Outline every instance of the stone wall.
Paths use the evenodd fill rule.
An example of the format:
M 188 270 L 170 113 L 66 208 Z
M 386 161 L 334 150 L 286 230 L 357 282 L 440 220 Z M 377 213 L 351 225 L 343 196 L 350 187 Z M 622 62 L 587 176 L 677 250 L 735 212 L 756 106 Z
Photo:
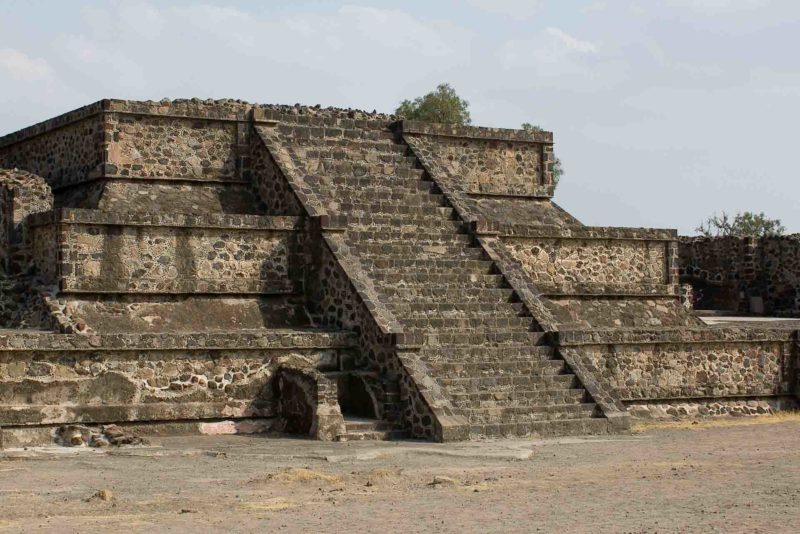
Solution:
M 696 308 L 730 310 L 744 313 L 758 312 L 750 299 L 759 298 L 763 301 L 763 313 L 786 316 L 800 316 L 800 234 L 786 236 L 759 238 L 744 237 L 682 238 L 680 242 L 681 281 L 693 284 Z
M 561 351 L 569 351 L 572 357 L 578 359 L 609 390 L 618 398 L 631 406 L 631 414 L 635 416 L 721 415 L 733 412 L 748 413 L 748 405 L 754 414 L 772 410 L 769 400 L 793 396 L 800 359 L 795 342 L 796 332 L 789 330 L 746 329 L 740 328 L 714 329 L 683 329 L 559 332 Z
M 53 205 L 53 196 L 50 188 L 42 177 L 16 169 L 0 169 L 0 222 L 2 230 L 2 249 L 0 253 L 6 273 L 24 273 L 28 268 L 31 258 L 31 239 L 28 222 L 29 216 L 50 210 Z
M 108 163 L 114 166 L 117 174 L 123 176 L 225 180 L 242 180 L 242 161 L 237 150 L 239 125 L 236 121 L 204 120 L 197 118 L 182 118 L 169 116 L 135 115 L 124 113 L 115 113 L 107 115 L 106 122 L 113 141 L 110 145 Z
M 226 334 L 182 336 L 125 335 L 85 336 L 50 334 L 0 335 L 0 419 L 5 427 L 12 426 L 133 421 L 156 421 L 259 417 L 274 417 L 277 413 L 277 392 L 274 378 L 278 369 L 286 365 L 327 368 L 334 367 L 351 351 L 352 336 L 342 333 L 293 333 L 268 332 L 249 336 Z
M 552 165 L 552 132 L 535 132 L 429 124 L 404 120 L 399 127 L 405 140 L 430 171 L 449 180 L 449 185 L 467 194 L 533 197 L 551 197 L 553 192 Z
M 302 277 L 302 261 L 298 231 L 301 221 L 296 218 L 271 218 L 240 216 L 185 216 L 124 214 L 114 215 L 95 211 L 64 209 L 36 221 L 38 268 L 47 279 L 57 278 L 64 292 L 211 293 L 292 293 Z
M 55 189 L 85 181 L 89 175 L 97 175 L 105 159 L 105 149 L 107 141 L 102 115 L 99 114 L 102 109 L 102 102 L 98 102 L 48 121 L 0 138 L 0 167 L 22 169 L 43 177 L 50 186 Z
M 521 266 L 527 275 L 536 283 L 553 286 L 558 286 L 566 283 L 589 284 L 606 284 L 634 286 L 645 284 L 668 284 L 667 261 L 667 246 L 664 242 L 585 239 L 536 238 L 519 238 L 511 237 L 502 240 L 509 253 Z

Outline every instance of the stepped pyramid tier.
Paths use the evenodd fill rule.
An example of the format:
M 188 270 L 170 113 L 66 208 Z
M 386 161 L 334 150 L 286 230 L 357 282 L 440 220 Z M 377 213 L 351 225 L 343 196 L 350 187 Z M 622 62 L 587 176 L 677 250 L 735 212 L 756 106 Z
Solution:
M 6 445 L 53 439 L 61 425 L 114 423 L 199 431 L 275 430 L 334 440 L 419 438 L 443 441 L 486 437 L 609 433 L 626 430 L 634 417 L 765 413 L 794 405 L 798 394 L 798 334 L 790 328 L 710 328 L 693 316 L 679 282 L 675 230 L 587 227 L 553 202 L 552 133 L 428 124 L 362 111 L 191 99 L 155 102 L 105 100 L 0 138 L 0 261 L 4 270 L 0 285 L 0 425 Z

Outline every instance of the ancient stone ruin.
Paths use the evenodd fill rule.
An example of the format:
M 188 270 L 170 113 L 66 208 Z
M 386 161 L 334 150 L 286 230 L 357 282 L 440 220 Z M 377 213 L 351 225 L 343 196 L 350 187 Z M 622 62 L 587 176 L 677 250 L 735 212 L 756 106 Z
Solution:
M 735 236 L 680 238 L 680 280 L 693 286 L 694 306 L 705 310 L 725 311 L 729 313 L 766 315 L 784 317 L 800 317 L 800 234 L 782 236 L 752 237 Z
M 680 288 L 677 233 L 672 230 L 587 227 L 552 202 L 552 133 L 426 124 L 360 111 L 193 100 L 150 102 L 104 100 L 0 138 L 1 289 L 0 424 L 6 446 L 120 435 L 120 429 L 184 432 L 286 431 L 328 440 L 414 438 L 445 441 L 494 436 L 597 434 L 626 430 L 632 418 L 765 413 L 793 405 L 799 392 L 797 331 L 786 328 L 711 328 L 685 307 Z

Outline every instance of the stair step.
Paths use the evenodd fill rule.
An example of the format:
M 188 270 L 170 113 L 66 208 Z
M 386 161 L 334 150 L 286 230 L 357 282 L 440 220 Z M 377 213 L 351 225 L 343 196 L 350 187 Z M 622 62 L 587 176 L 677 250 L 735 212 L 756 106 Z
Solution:
M 504 424 L 518 422 L 524 422 L 550 420 L 575 419 L 590 418 L 594 415 L 596 408 L 595 403 L 580 403 L 576 404 L 556 404 L 521 406 L 514 406 L 486 408 L 471 408 L 462 410 L 463 414 L 469 419 L 470 423 L 488 424 L 493 423 L 500 423 Z
M 350 140 L 360 143 L 382 141 L 389 141 L 394 143 L 395 135 L 392 131 L 367 126 L 363 127 L 344 128 L 338 127 L 324 127 L 320 125 L 279 123 L 277 127 L 280 134 L 290 136 L 295 145 L 312 145 L 329 139 Z
M 387 214 L 371 213 L 352 215 L 347 216 L 348 227 L 365 226 L 391 227 L 412 226 L 423 228 L 441 224 L 445 225 L 456 224 L 461 228 L 462 222 L 455 218 L 455 212 L 449 208 L 438 208 L 435 211 L 422 213 L 403 213 Z M 438 211 L 442 209 L 447 210 L 446 212 Z
M 404 165 L 410 167 L 414 167 L 417 161 L 415 156 L 407 155 L 407 151 L 402 151 L 372 148 L 365 149 L 356 145 L 351 148 L 340 146 L 334 146 L 307 150 L 304 155 L 304 160 L 309 161 L 313 160 L 328 163 L 333 162 L 345 162 L 367 164 L 384 164 L 388 163 L 396 165 Z M 404 145 L 394 145 L 402 148 Z
M 396 430 L 394 424 L 380 419 L 356 418 L 345 416 L 345 424 L 347 431 L 377 431 Z
M 338 206 L 343 210 L 354 211 L 358 208 L 374 213 L 414 213 L 418 210 L 431 212 L 435 209 L 446 207 L 445 197 L 437 193 L 417 193 L 407 194 L 403 193 L 395 194 L 377 192 L 369 190 L 362 190 L 338 196 L 329 194 L 325 204 Z
M 410 302 L 397 304 L 391 307 L 393 314 L 401 316 L 410 316 L 453 317 L 467 317 L 489 315 L 501 317 L 518 317 L 527 312 L 523 303 L 490 303 L 468 302 L 452 302 L 434 303 L 422 301 L 423 302 Z
M 532 328 L 533 320 L 529 317 L 511 317 L 478 316 L 474 317 L 409 317 L 397 318 L 405 327 L 410 329 L 435 330 L 439 332 L 450 332 L 469 331 L 463 333 L 475 334 L 476 330 L 481 329 L 495 330 L 502 329 L 513 329 L 520 332 L 527 332 Z
M 566 389 L 572 389 L 578 384 L 574 374 L 562 374 L 560 375 L 543 375 L 539 376 L 527 375 L 512 375 L 487 377 L 437 378 L 438 382 L 447 389 L 450 394 L 460 393 L 499 392 L 506 390 L 513 391 L 513 390 L 530 391 L 561 388 Z
M 387 176 L 383 175 L 359 177 L 335 175 L 337 176 L 306 176 L 306 182 L 310 185 L 317 185 L 332 190 L 350 192 L 348 191 L 368 190 L 376 192 L 405 192 L 418 194 L 422 193 L 431 194 L 437 187 L 435 182 L 398 176 Z
M 479 259 L 484 256 L 484 251 L 478 247 L 471 247 L 464 243 L 450 243 L 430 242 L 426 240 L 409 241 L 401 241 L 375 242 L 374 241 L 358 242 L 348 241 L 348 243 L 358 256 L 370 258 L 376 257 L 383 258 L 416 254 L 421 258 L 450 258 Z
M 410 439 L 410 435 L 408 431 L 402 430 L 367 431 L 348 431 L 346 433 L 339 435 L 336 439 L 341 442 L 358 441 L 393 441 Z
M 362 214 L 386 216 L 390 215 L 407 214 L 414 216 L 423 215 L 427 215 L 432 217 L 438 214 L 443 217 L 453 218 L 454 213 L 453 208 L 429 203 L 424 206 L 411 206 L 398 203 L 372 203 L 368 205 L 362 203 L 342 202 L 337 204 L 337 209 L 331 211 L 334 213 L 348 216 L 353 216 Z
M 503 275 L 495 274 L 474 274 L 470 273 L 456 274 L 436 274 L 408 272 L 373 272 L 370 277 L 377 282 L 379 286 L 387 285 L 400 286 L 451 287 L 463 287 L 467 289 L 476 288 L 501 288 L 508 285 Z
M 448 331 L 428 333 L 427 337 L 428 341 L 428 346 L 437 346 L 441 345 L 450 346 L 465 345 L 469 346 L 482 345 L 503 345 L 512 344 L 535 345 L 539 343 L 543 338 L 544 334 L 540 332 L 520 331 L 499 331 L 495 328 L 490 328 L 486 330 L 477 327 L 465 332 L 452 332 Z
M 608 422 L 606 418 L 596 418 L 567 419 L 552 421 L 540 421 L 482 424 L 470 424 L 470 438 L 491 437 L 522 437 L 531 436 L 550 437 L 574 435 L 601 435 L 609 433 Z
M 507 391 L 468 393 L 452 393 L 451 398 L 454 406 L 461 408 L 542 405 L 547 404 L 570 404 L 583 402 L 586 397 L 586 391 L 580 388 L 566 389 L 522 390 Z
M 524 361 L 556 361 L 563 362 L 563 360 L 553 359 L 554 348 L 546 345 L 531 346 L 519 345 L 493 346 L 495 347 L 455 345 L 450 347 L 446 346 L 423 347 L 419 355 L 428 363 L 468 363 L 481 362 Z
M 472 241 L 471 236 L 444 229 L 425 229 L 425 240 L 418 239 L 420 235 L 419 229 L 414 228 L 410 229 L 400 228 L 390 228 L 370 230 L 347 230 L 346 234 L 346 239 L 351 242 L 373 241 L 374 242 L 394 242 L 405 245 L 413 243 L 441 244 L 439 243 L 450 244 L 461 243 L 468 246 Z
M 401 303 L 408 301 L 447 302 L 458 300 L 465 300 L 477 302 L 491 302 L 496 303 L 511 302 L 515 294 L 514 290 L 509 288 L 483 288 L 472 291 L 439 287 L 385 287 L 380 289 L 381 293 L 394 301 L 388 301 L 390 306 L 396 302 Z
M 336 437 L 338 441 L 386 440 L 403 439 L 408 438 L 408 433 L 404 430 L 400 424 L 401 418 L 397 418 L 396 422 L 392 420 L 373 419 L 348 416 L 344 417 L 346 432 Z
M 374 205 L 379 208 L 387 203 L 400 204 L 407 206 L 434 207 L 440 207 L 444 205 L 445 197 L 440 193 L 412 191 L 402 189 L 388 190 L 379 190 L 371 188 L 342 190 L 338 188 L 327 188 L 321 185 L 323 195 L 333 200 L 337 200 L 346 203 L 366 204 L 370 206 Z
M 489 260 L 455 259 L 398 258 L 390 257 L 388 258 L 378 258 L 362 260 L 361 264 L 363 268 L 374 271 L 444 273 L 466 271 L 482 274 L 489 274 L 495 264 Z
M 518 375 L 530 374 L 535 375 L 555 375 L 566 372 L 566 363 L 562 360 L 543 360 L 539 359 L 525 360 L 514 360 L 475 362 L 465 362 L 457 361 L 458 355 L 454 353 L 453 360 L 448 361 L 432 362 L 426 361 L 428 367 L 438 376 L 446 378 L 463 378 L 489 376 Z
M 425 174 L 424 170 L 414 166 L 414 161 L 406 161 L 391 163 L 364 161 L 363 155 L 355 153 L 340 159 L 319 159 L 313 160 L 307 159 L 303 160 L 307 168 L 315 170 L 315 174 L 324 174 L 334 176 L 360 177 L 375 176 L 422 179 Z
M 308 149 L 307 154 L 314 154 L 314 151 L 346 150 L 350 152 L 357 151 L 364 153 L 370 153 L 375 152 L 383 154 L 397 153 L 401 155 L 409 153 L 408 145 L 396 143 L 393 137 L 376 140 L 358 140 L 339 138 L 315 139 L 314 148 Z

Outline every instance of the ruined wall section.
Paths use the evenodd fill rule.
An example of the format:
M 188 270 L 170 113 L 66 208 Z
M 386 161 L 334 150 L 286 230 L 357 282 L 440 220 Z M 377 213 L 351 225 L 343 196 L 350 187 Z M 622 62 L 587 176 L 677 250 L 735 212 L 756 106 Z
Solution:
M 43 276 L 59 283 L 63 292 L 274 294 L 294 292 L 302 281 L 301 221 L 296 218 L 265 218 L 231 215 L 198 217 L 175 215 L 110 214 L 93 210 L 61 209 L 36 219 L 34 230 L 37 234 L 37 265 Z
M 568 230 L 516 225 L 490 225 L 486 235 L 496 235 L 498 253 L 507 269 L 518 271 L 529 280 L 551 314 L 553 322 L 550 327 L 557 330 L 583 328 L 678 326 L 699 326 L 699 320 L 687 312 L 680 299 L 677 272 L 675 234 L 671 231 L 640 229 L 579 227 Z
M 665 417 L 771 413 L 775 409 L 795 407 L 795 387 L 800 359 L 795 340 L 796 332 L 789 330 L 750 329 L 740 328 L 698 329 L 681 329 L 560 332 L 559 337 L 560 348 L 579 360 L 608 389 L 629 407 L 629 413 L 636 417 Z
M 90 176 L 98 176 L 102 171 L 102 165 L 105 161 L 105 151 L 108 141 L 101 112 L 104 106 L 104 102 L 98 102 L 0 138 L 0 167 L 22 169 L 43 177 L 54 191 L 83 182 Z
M 25 273 L 28 269 L 31 258 L 31 238 L 28 221 L 30 216 L 50 210 L 53 205 L 53 196 L 50 188 L 42 177 L 21 170 L 0 169 L 0 190 L 2 190 L 0 205 L 0 226 L 2 230 L 2 247 L 0 254 L 5 272 L 9 274 L 20 273 Z
M 351 358 L 352 334 L 323 332 L 298 334 L 291 332 L 263 332 L 259 334 L 195 334 L 188 336 L 117 334 L 87 336 L 60 334 L 0 335 L 0 420 L 7 426 L 52 425 L 66 423 L 102 423 L 106 422 L 192 420 L 257 417 L 269 418 L 277 415 L 276 373 L 283 366 L 336 367 L 340 358 Z
M 751 297 L 763 299 L 763 313 L 785 316 L 800 316 L 800 234 L 759 238 L 730 236 L 724 237 L 685 237 L 680 239 L 680 273 L 682 281 L 693 284 L 697 307 L 705 309 L 731 310 L 742 313 L 756 312 L 751 303 Z

